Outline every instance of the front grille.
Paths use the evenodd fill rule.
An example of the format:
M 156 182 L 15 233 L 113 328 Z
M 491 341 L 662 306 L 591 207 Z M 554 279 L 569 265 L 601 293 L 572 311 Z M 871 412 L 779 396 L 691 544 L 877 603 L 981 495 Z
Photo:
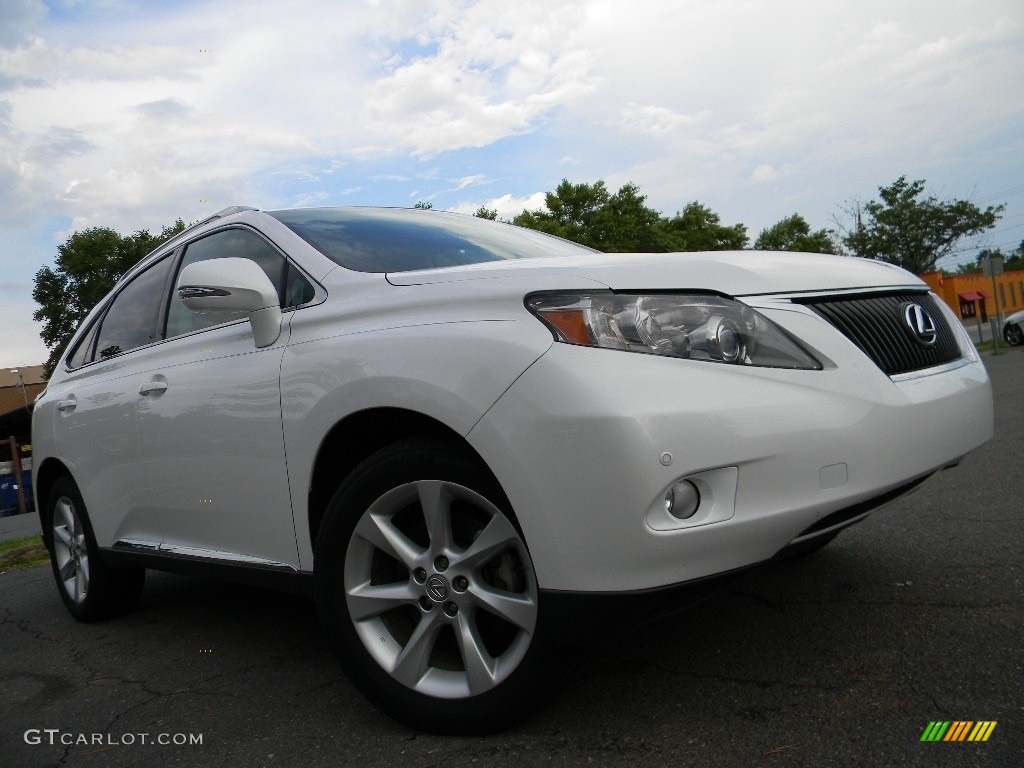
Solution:
M 856 345 L 883 371 L 890 376 L 936 366 L 956 360 L 962 356 L 953 331 L 930 293 L 899 293 L 823 299 L 813 298 L 795 300 L 808 306 L 834 326 Z M 935 341 L 931 344 L 924 344 L 905 319 L 905 308 L 910 304 L 917 304 L 924 308 L 933 321 L 935 329 Z

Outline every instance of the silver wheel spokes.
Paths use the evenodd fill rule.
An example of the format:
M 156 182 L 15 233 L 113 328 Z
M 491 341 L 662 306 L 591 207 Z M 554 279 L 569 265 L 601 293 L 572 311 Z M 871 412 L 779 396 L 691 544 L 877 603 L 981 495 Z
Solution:
M 84 530 L 75 510 L 74 503 L 68 497 L 61 497 L 54 507 L 53 524 L 54 553 L 60 579 L 67 594 L 77 603 L 83 602 L 87 595 L 89 583 L 89 562 Z
M 482 496 L 465 487 L 442 481 L 419 481 L 393 489 L 377 500 L 358 522 L 348 548 L 345 573 L 347 605 L 358 635 L 375 660 L 404 686 L 439 698 L 466 698 L 492 689 L 513 671 L 525 655 L 537 621 L 537 586 L 528 555 L 518 532 L 501 511 Z

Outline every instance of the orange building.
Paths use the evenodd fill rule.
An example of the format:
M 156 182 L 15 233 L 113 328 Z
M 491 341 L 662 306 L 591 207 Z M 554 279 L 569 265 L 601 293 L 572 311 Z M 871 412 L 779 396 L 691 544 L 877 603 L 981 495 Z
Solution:
M 920 276 L 954 311 L 963 320 L 974 320 L 980 317 L 981 323 L 996 315 L 996 304 L 993 292 L 993 280 L 981 273 L 946 275 L 938 271 L 925 273 Z M 1009 270 L 995 278 L 1000 310 L 1004 315 L 1024 309 L 1024 270 Z

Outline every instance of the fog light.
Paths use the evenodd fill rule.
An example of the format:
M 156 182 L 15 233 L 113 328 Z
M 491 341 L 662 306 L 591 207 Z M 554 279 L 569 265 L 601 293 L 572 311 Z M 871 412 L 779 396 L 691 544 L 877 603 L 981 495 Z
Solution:
M 665 497 L 665 508 L 669 514 L 678 519 L 688 519 L 695 514 L 700 504 L 700 495 L 698 489 L 692 482 L 684 480 L 675 484 L 670 488 Z

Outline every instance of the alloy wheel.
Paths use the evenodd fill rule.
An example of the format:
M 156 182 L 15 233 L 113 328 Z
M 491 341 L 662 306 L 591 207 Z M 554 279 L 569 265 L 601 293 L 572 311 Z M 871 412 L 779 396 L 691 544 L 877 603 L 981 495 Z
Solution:
M 349 615 L 361 643 L 385 672 L 407 688 L 436 698 L 457 699 L 475 696 L 495 688 L 515 670 L 528 651 L 538 618 L 538 590 L 530 559 L 519 532 L 501 510 L 479 493 L 450 481 L 424 480 L 403 484 L 383 494 L 360 517 L 349 541 L 344 568 L 344 589 Z
M 76 511 L 74 502 L 66 496 L 61 496 L 54 505 L 53 528 L 54 554 L 61 583 L 68 595 L 75 603 L 80 604 L 86 599 L 89 587 L 89 559 L 84 528 Z

